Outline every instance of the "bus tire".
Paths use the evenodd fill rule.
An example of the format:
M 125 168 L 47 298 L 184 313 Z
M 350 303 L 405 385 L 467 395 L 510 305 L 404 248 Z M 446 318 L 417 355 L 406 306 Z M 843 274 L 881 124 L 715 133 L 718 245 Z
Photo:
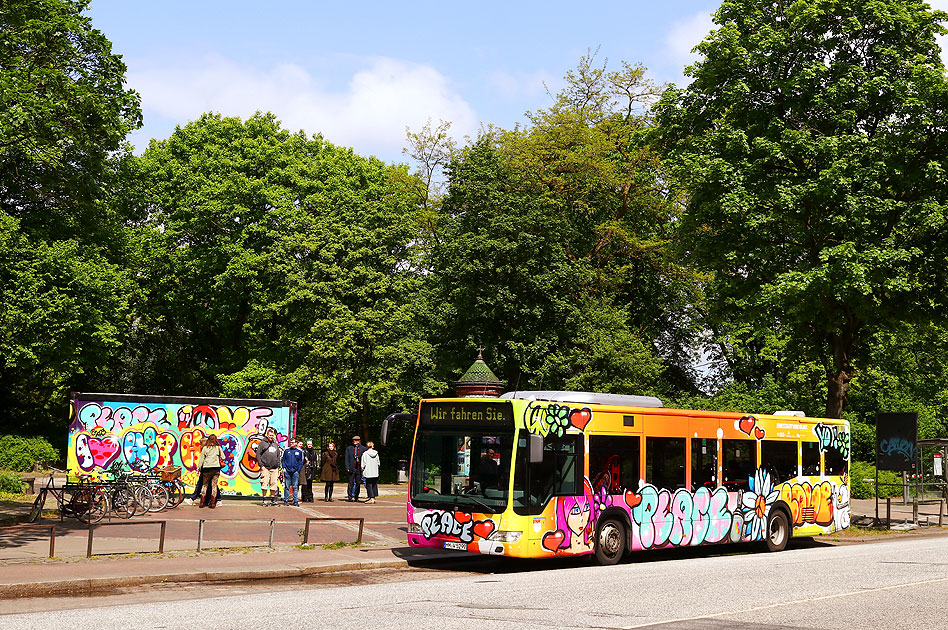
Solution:
M 785 512 L 779 509 L 772 509 L 768 518 L 765 536 L 765 540 L 768 551 L 775 552 L 784 550 L 788 543 L 790 536 L 789 520 Z
M 626 544 L 626 534 L 624 525 L 615 518 L 608 518 L 599 525 L 595 541 L 595 557 L 599 564 L 604 566 L 613 565 L 619 562 L 624 555 Z

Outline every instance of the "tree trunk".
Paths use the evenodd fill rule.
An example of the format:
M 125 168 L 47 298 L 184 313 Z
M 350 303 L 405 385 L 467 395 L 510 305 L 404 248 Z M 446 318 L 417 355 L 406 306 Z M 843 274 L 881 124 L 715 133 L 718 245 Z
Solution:
M 843 409 L 847 399 L 851 381 L 855 371 L 850 361 L 852 342 L 852 335 L 840 335 L 832 338 L 834 353 L 833 369 L 827 371 L 827 395 L 825 417 L 830 418 L 841 418 Z
M 367 397 L 367 393 L 363 392 L 362 397 L 362 436 L 363 444 L 365 444 L 371 439 L 368 435 L 367 423 L 368 409 Z

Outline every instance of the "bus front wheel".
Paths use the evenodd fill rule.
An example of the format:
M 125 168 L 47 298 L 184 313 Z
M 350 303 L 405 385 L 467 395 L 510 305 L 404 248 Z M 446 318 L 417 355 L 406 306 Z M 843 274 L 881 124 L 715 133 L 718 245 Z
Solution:
M 614 565 L 621 559 L 624 553 L 626 544 L 625 528 L 617 519 L 609 518 L 600 524 L 595 542 L 595 556 L 600 565 Z
M 772 509 L 767 524 L 767 533 L 765 539 L 768 551 L 781 551 L 785 549 L 788 543 L 790 537 L 789 522 L 785 512 L 779 509 Z

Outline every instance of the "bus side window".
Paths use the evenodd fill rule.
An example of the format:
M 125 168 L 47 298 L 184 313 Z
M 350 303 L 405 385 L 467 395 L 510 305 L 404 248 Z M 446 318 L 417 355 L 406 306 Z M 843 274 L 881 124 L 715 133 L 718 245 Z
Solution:
M 820 453 L 817 442 L 802 442 L 802 469 L 803 475 L 812 476 L 820 475 Z
M 722 443 L 723 469 L 723 485 L 729 491 L 747 490 L 749 486 L 749 480 L 754 474 L 756 470 L 756 442 L 752 440 L 723 439 Z
M 703 486 L 713 490 L 717 484 L 717 439 L 692 438 L 692 460 L 691 464 L 692 492 Z
M 685 487 L 685 455 L 686 447 L 685 438 L 651 437 L 646 437 L 646 471 L 645 480 L 659 489 L 667 489 L 672 491 Z
M 594 435 L 589 437 L 589 476 L 595 490 L 606 486 L 608 494 L 622 494 L 626 490 L 638 490 L 640 475 L 640 436 L 612 436 Z
M 826 475 L 844 475 L 847 471 L 847 461 L 837 449 L 834 448 L 830 448 L 824 451 L 824 466 Z
M 798 464 L 797 451 L 798 446 L 796 441 L 763 440 L 761 444 L 761 467 L 770 471 L 773 477 L 773 483 L 778 484 L 797 476 L 797 468 Z

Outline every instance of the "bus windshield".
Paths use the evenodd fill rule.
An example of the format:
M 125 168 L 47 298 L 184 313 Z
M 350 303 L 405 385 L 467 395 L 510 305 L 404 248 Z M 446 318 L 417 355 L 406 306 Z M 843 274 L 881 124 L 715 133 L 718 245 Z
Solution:
M 508 484 L 514 434 L 512 415 L 505 404 L 495 418 L 478 423 L 476 415 L 472 421 L 466 416 L 462 427 L 451 421 L 452 413 L 457 417 L 479 409 L 472 403 L 460 403 L 445 410 L 423 406 L 416 441 L 412 466 L 411 493 L 412 504 L 421 508 L 451 509 L 485 513 L 499 513 L 505 509 L 508 501 Z
M 489 513 L 502 512 L 507 505 L 507 481 L 510 477 L 510 456 L 513 446 L 513 431 L 454 430 L 438 429 L 420 430 L 415 448 L 415 459 L 412 463 L 411 502 L 417 507 L 462 509 L 466 511 Z

